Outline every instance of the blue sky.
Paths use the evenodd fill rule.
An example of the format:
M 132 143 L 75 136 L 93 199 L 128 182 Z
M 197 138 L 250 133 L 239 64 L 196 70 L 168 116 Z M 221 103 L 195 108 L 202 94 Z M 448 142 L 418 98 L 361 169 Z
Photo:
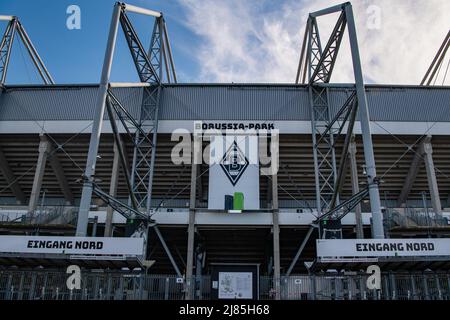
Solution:
M 295 77 L 303 32 L 308 13 L 320 9 L 343 2 L 343 0 L 165 0 L 127 0 L 128 3 L 164 12 L 168 26 L 179 82 L 275 82 L 292 83 Z M 363 71 L 367 83 L 418 84 L 449 28 L 450 0 L 352 0 L 358 34 Z M 97 83 L 99 79 L 114 0 L 0 0 L 0 15 L 18 15 L 57 83 Z M 6 83 L 36 83 L 40 82 L 23 47 L 16 41 Z M 111 80 L 116 82 L 137 81 L 137 77 L 122 34 L 120 33 L 116 51 Z M 352 82 L 351 60 L 349 54 L 348 41 L 345 36 L 332 79 L 336 82 Z M 152 17 L 129 14 L 145 46 L 148 46 L 153 23 Z M 81 7 L 81 30 L 67 30 L 66 25 L 66 9 L 71 3 Z M 332 16 L 319 20 L 319 26 L 323 39 L 329 33 L 337 17 Z M 369 27 L 374 11 L 380 24 L 375 28 Z M 6 23 L 0 21 L 0 33 L 4 30 Z
M 115 0 L 57 0 L 37 0 L 33 1 L 21 0 L 1 0 L 0 5 L 0 14 L 18 16 L 53 77 L 57 83 L 94 83 L 99 81 L 111 16 Z M 186 82 L 191 81 L 190 76 L 198 73 L 196 61 L 186 52 L 190 46 L 194 47 L 200 39 L 186 27 L 176 21 L 182 20 L 183 13 L 175 1 L 143 1 L 129 0 L 127 3 L 148 7 L 164 12 L 176 65 L 180 80 Z M 39 83 L 39 79 L 24 48 L 16 39 L 7 80 L 8 83 Z M 111 80 L 124 82 L 129 81 L 137 81 L 137 76 L 122 33 L 119 33 L 119 40 L 117 45 Z M 153 26 L 154 18 L 130 13 L 129 16 L 138 32 L 142 42 L 147 48 Z M 81 30 L 67 30 L 66 25 L 66 9 L 71 3 L 79 6 L 81 10 Z M 6 26 L 6 22 L 1 22 L 1 33 Z

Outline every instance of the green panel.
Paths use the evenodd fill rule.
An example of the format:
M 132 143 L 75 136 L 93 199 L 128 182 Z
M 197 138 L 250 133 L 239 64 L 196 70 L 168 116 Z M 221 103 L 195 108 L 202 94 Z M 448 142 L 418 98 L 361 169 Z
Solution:
M 234 193 L 234 197 L 233 206 L 234 210 L 243 210 L 244 208 L 244 194 L 241 192 L 236 192 Z

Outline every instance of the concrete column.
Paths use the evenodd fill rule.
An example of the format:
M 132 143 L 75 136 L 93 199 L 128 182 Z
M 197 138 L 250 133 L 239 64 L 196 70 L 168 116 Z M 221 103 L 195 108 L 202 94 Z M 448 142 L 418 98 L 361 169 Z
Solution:
M 119 170 L 119 152 L 116 144 L 114 142 L 114 152 L 112 169 L 110 186 L 109 193 L 111 196 L 115 197 L 117 193 L 117 189 L 118 185 L 120 171 Z M 105 224 L 104 237 L 112 237 L 112 226 L 114 209 L 108 205 L 107 212 Z
M 278 218 L 278 195 L 276 201 L 274 195 L 273 200 L 272 214 L 273 218 L 272 230 L 273 234 L 273 271 L 275 291 L 275 299 L 279 301 L 281 297 L 280 293 L 281 287 L 280 283 L 281 279 L 280 278 L 281 274 L 280 267 L 280 228 Z M 279 194 L 275 190 L 278 184 L 278 180 L 275 174 L 272 178 L 272 184 L 274 187 L 273 193 Z
M 279 218 L 278 195 L 278 184 L 277 173 L 272 176 L 272 201 L 273 223 L 272 227 L 273 233 L 273 247 L 274 269 L 274 287 L 276 295 L 275 297 L 276 301 L 281 299 L 281 289 L 280 278 L 281 274 L 280 269 L 280 255 L 279 232 L 280 232 L 279 225 Z
M 67 205 L 72 205 L 74 202 L 74 197 L 71 190 L 62 166 L 56 153 L 53 147 L 50 142 L 50 145 L 48 151 L 49 156 L 48 160 L 50 164 L 54 174 L 57 180 L 65 199 Z
M 423 145 L 423 151 L 428 183 L 431 201 L 433 209 L 436 214 L 440 215 L 442 214 L 442 210 L 439 193 L 435 170 L 432 154 L 433 152 L 431 142 L 425 142 Z
M 195 237 L 195 223 L 196 193 L 197 189 L 196 187 L 197 183 L 198 167 L 200 163 L 201 159 L 202 151 L 202 146 L 201 137 L 195 134 L 193 136 L 192 151 L 191 180 L 189 210 L 188 238 L 187 254 L 186 271 L 186 299 L 194 299 L 193 292 L 193 286 L 195 286 L 195 281 L 192 280 L 193 274 L 194 253 Z
M 271 207 L 272 199 L 272 189 L 271 180 L 269 176 L 268 176 L 266 180 L 267 180 L 267 188 L 266 203 L 266 207 L 269 208 Z
M 26 200 L 26 199 L 25 195 L 18 182 L 11 168 L 10 167 L 5 155 L 0 147 L 0 170 L 5 178 L 7 183 L 10 187 L 11 190 L 15 196 L 18 204 L 25 204 Z
M 32 213 L 36 208 L 40 197 L 40 193 L 46 165 L 47 160 L 48 152 L 50 148 L 50 143 L 45 135 L 40 135 L 39 153 L 33 182 L 32 189 L 29 201 L 28 212 Z
M 423 150 L 423 142 L 422 142 L 414 156 L 413 160 L 410 165 L 408 173 L 403 184 L 402 190 L 398 199 L 398 206 L 405 206 L 408 198 L 408 196 L 418 174 L 421 166 L 422 160 L 423 155 L 421 150 Z
M 421 142 L 415 151 L 415 154 L 413 160 L 410 165 L 408 174 L 403 184 L 402 190 L 398 199 L 398 206 L 405 206 L 408 198 L 409 193 L 412 188 L 416 178 L 421 168 L 422 162 L 424 160 L 426 168 L 428 179 L 429 184 L 433 184 L 433 180 L 436 181 L 432 156 L 431 135 L 427 135 Z M 430 174 L 435 177 L 430 178 Z M 428 161 L 429 165 L 426 165 Z M 432 189 L 430 186 L 430 190 Z
M 268 149 L 268 136 L 264 135 L 260 135 L 258 139 L 259 160 L 261 162 L 263 162 L 263 157 L 267 157 Z M 267 183 L 266 192 L 266 198 L 265 200 L 266 204 L 265 204 L 267 209 L 271 208 L 272 198 L 272 190 L 271 177 L 267 174 L 265 179 Z
M 352 193 L 356 194 L 360 191 L 359 188 L 358 171 L 356 157 L 357 147 L 356 149 L 355 137 L 353 136 L 350 143 L 349 150 L 350 169 L 351 173 Z M 359 204 L 355 207 L 356 229 L 356 236 L 360 239 L 364 238 L 362 218 L 361 211 L 361 205 Z

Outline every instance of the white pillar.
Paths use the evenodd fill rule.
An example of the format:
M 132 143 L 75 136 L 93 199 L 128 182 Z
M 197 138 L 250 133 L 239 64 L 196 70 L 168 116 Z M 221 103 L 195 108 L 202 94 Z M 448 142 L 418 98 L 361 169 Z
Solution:
M 50 143 L 45 135 L 40 135 L 39 152 L 33 183 L 28 208 L 28 212 L 33 213 L 38 203 L 40 197 L 40 193 L 45 172 L 46 162 L 47 162 L 48 152 L 50 148 Z
M 195 286 L 195 282 L 193 278 L 194 249 L 195 241 L 195 231 L 196 195 L 197 176 L 198 164 L 200 163 L 202 154 L 202 141 L 199 135 L 194 134 L 193 139 L 192 148 L 191 179 L 189 211 L 188 238 L 187 254 L 186 269 L 186 299 L 188 300 L 193 299 L 193 286 Z
M 423 149 L 424 159 L 427 175 L 428 184 L 429 188 L 431 202 L 434 212 L 438 215 L 442 215 L 442 208 L 439 193 L 435 170 L 433 159 L 432 155 L 433 153 L 431 142 L 427 142 L 423 144 Z

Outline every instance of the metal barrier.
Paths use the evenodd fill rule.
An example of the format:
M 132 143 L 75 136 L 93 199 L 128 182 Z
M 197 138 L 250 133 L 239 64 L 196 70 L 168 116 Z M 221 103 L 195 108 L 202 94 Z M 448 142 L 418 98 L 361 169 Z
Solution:
M 430 210 L 423 208 L 408 208 L 396 209 L 390 208 L 385 212 L 384 217 L 385 223 L 385 227 L 389 230 L 396 227 L 408 228 L 427 227 L 449 227 L 449 220 L 445 217 Z
M 32 271 L 0 271 L 0 299 L 3 300 L 180 300 L 184 298 L 184 287 L 183 283 L 177 283 L 175 275 L 151 275 L 131 274 L 109 273 L 88 273 L 82 272 L 81 281 L 81 288 L 78 290 L 68 290 L 66 282 L 69 275 L 62 272 L 54 272 L 36 271 Z
M 52 225 L 71 224 L 75 226 L 78 212 L 78 208 L 76 207 L 61 205 L 55 205 L 51 206 L 42 206 L 31 212 L 22 209 L 12 210 L 6 210 L 2 209 L 0 212 L 0 223 L 9 224 L 20 224 L 25 225 L 29 224 L 42 225 L 48 224 Z
M 443 273 L 425 272 L 421 273 L 383 273 L 381 277 L 381 290 L 369 290 L 366 285 L 368 274 L 340 274 L 334 273 L 328 274 L 306 275 L 293 275 L 286 277 L 281 277 L 281 293 L 280 295 L 282 300 L 450 300 L 450 273 Z M 275 298 L 275 293 L 273 290 L 273 277 L 260 277 L 260 287 L 259 299 L 266 300 Z
M 2 270 L 0 274 L 0 300 L 183 300 L 185 296 L 185 284 L 174 275 L 147 275 L 135 273 L 104 272 L 82 271 L 80 289 L 68 290 L 66 282 L 69 275 L 62 271 L 32 270 L 28 271 L 10 270 Z M 381 280 L 381 290 L 368 290 L 366 284 L 368 274 L 345 274 L 333 273 L 310 275 L 294 275 L 281 277 L 280 297 L 284 300 L 450 300 L 450 273 L 422 272 L 424 273 L 383 273 Z M 206 300 L 211 299 L 211 276 L 206 276 L 192 278 L 194 283 L 192 297 L 197 300 Z M 276 299 L 273 277 L 261 276 L 259 280 L 259 300 L 265 300 Z

